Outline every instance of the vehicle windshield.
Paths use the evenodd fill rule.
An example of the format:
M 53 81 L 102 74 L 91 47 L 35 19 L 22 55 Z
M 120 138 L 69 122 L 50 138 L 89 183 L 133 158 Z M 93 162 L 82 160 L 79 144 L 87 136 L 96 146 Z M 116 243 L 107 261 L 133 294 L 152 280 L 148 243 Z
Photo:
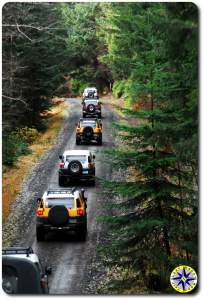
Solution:
M 96 128 L 96 122 L 94 121 L 81 121 L 80 123 L 80 127 L 84 127 L 89 126 L 93 128 Z
M 66 161 L 69 162 L 74 161 L 72 160 L 77 160 L 81 162 L 81 163 L 85 163 L 87 160 L 87 156 L 85 155 L 69 155 L 67 156 L 66 157 Z
M 66 207 L 67 208 L 73 208 L 74 204 L 74 198 L 72 197 L 68 198 L 64 198 L 62 199 L 56 198 L 48 199 L 48 208 L 50 208 L 56 205 L 62 205 Z

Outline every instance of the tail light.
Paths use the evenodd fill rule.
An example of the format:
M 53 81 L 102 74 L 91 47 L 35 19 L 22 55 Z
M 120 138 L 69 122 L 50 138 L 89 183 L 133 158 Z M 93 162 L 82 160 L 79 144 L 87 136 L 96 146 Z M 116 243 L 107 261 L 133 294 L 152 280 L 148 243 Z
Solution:
M 80 209 L 77 209 L 77 215 L 82 216 L 84 215 L 84 211 L 81 207 Z
M 40 284 L 42 289 L 46 289 L 47 287 L 47 276 L 45 276 L 40 279 Z
M 60 163 L 59 168 L 62 169 L 64 168 L 64 163 Z
M 37 210 L 37 216 L 42 216 L 43 214 L 43 210 Z

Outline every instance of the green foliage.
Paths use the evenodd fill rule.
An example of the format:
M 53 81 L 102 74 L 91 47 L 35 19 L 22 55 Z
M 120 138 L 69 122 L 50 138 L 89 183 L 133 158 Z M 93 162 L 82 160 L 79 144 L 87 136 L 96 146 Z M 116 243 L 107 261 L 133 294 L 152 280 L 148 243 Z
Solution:
M 19 140 L 21 140 L 26 143 L 30 144 L 34 142 L 35 140 L 39 135 L 38 131 L 34 128 L 22 127 L 24 128 L 18 128 L 14 133 L 15 137 Z
M 185 262 L 197 268 L 197 239 L 198 223 L 197 218 L 198 204 L 197 169 L 198 133 L 197 54 L 197 26 L 198 18 L 196 8 L 192 4 L 136 3 L 127 4 L 109 4 L 104 9 L 104 30 L 102 29 L 103 38 L 107 44 L 107 53 L 101 58 L 110 66 L 115 82 L 113 89 L 115 95 L 124 97 L 129 104 L 142 101 L 146 109 L 136 112 L 131 109 L 124 110 L 129 116 L 143 119 L 141 125 L 133 125 L 123 122 L 114 125 L 123 141 L 123 146 L 105 152 L 114 169 L 123 174 L 118 181 L 104 182 L 103 185 L 110 200 L 108 205 L 112 212 L 112 216 L 100 218 L 108 224 L 110 232 L 107 244 L 101 251 L 109 265 L 118 266 L 123 270 L 131 268 L 137 279 L 142 278 L 144 286 L 151 289 L 148 284 L 149 275 L 152 271 L 159 276 L 159 282 L 167 282 L 171 270 L 177 265 Z M 170 292 L 167 283 L 160 291 Z M 130 173 L 133 179 L 123 176 Z M 121 289 L 124 284 L 121 279 Z
M 10 133 L 9 136 L 5 137 L 3 137 L 2 150 L 3 155 L 2 156 L 2 161 L 4 165 L 11 166 L 15 165 L 15 163 L 18 157 L 22 155 L 27 155 L 31 153 L 31 151 L 28 146 L 29 146 L 28 142 L 28 137 L 19 133 L 19 129 L 15 131 Z
M 115 81 L 113 87 L 112 92 L 113 90 L 113 95 L 118 98 L 119 98 L 124 94 L 126 82 L 125 80 L 117 80 L 119 81 Z

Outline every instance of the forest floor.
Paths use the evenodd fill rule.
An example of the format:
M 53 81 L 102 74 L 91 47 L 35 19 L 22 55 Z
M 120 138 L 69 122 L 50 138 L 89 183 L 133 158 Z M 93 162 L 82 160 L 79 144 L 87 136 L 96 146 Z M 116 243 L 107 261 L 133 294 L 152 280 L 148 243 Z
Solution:
M 48 123 L 48 127 L 45 132 L 41 133 L 36 139 L 33 144 L 29 146 L 30 151 L 29 155 L 20 156 L 14 166 L 4 169 L 2 181 L 2 217 L 3 223 L 7 217 L 8 217 L 12 203 L 13 203 L 21 190 L 24 179 L 31 173 L 33 168 L 37 163 L 42 155 L 51 148 L 59 131 L 61 128 L 64 118 L 64 113 L 68 107 L 68 103 L 64 102 L 63 98 L 53 98 L 53 108 L 43 114 L 43 117 L 47 119 Z

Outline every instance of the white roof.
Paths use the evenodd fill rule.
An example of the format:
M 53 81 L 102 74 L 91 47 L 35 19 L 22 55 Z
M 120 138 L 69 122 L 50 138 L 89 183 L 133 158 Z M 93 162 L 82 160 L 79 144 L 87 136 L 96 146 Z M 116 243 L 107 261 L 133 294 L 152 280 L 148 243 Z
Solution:
M 91 90 L 98 90 L 94 87 L 89 87 L 84 89 L 86 90 L 84 91 Z
M 87 156 L 90 155 L 90 150 L 65 150 L 63 154 L 64 156 L 68 156 L 68 155 L 72 156 L 85 155 Z
M 45 201 L 49 199 L 60 199 L 75 198 L 79 197 L 79 190 L 74 190 L 72 193 L 72 188 L 68 189 L 58 189 L 54 190 L 53 188 L 49 194 L 49 190 L 44 192 L 42 199 Z
M 4 257 L 7 256 L 17 258 L 23 258 L 28 260 L 34 263 L 39 263 L 39 260 L 37 255 L 32 253 L 32 254 L 27 255 L 25 254 L 5 254 Z
M 100 100 L 92 98 L 91 98 L 87 98 L 83 100 L 86 102 L 87 101 L 93 101 L 98 102 Z

